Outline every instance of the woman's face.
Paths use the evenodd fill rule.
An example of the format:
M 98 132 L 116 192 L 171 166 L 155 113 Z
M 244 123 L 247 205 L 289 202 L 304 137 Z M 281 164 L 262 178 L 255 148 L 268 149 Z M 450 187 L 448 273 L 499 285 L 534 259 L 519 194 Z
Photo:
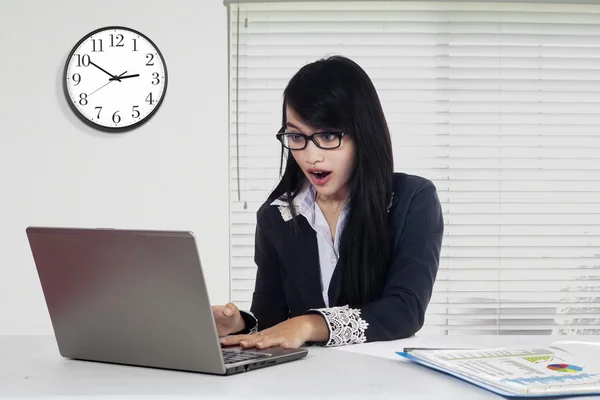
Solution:
M 347 135 L 342 138 L 340 146 L 334 149 L 324 149 L 317 147 L 313 141 L 309 141 L 303 150 L 292 150 L 291 152 L 295 160 L 319 194 L 321 198 L 343 200 L 349 195 L 349 181 L 354 169 L 356 148 L 354 140 Z M 339 132 L 339 129 L 316 129 L 303 123 L 301 118 L 290 106 L 286 107 L 287 133 L 301 133 L 309 136 L 321 132 Z M 336 145 L 338 139 L 331 136 Z

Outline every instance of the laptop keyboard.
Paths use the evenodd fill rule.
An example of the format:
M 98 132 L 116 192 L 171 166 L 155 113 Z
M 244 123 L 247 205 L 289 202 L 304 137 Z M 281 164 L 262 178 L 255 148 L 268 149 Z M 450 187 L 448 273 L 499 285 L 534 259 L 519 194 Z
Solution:
M 246 351 L 242 352 L 233 350 L 227 350 L 223 349 L 222 351 L 225 364 L 231 364 L 235 363 L 263 358 L 267 356 L 267 354 L 251 352 Z

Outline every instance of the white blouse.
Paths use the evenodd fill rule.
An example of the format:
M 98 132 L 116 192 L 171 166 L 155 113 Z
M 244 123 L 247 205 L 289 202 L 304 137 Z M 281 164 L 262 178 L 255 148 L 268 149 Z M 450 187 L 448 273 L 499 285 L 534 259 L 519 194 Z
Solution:
M 307 183 L 300 191 L 293 201 L 297 214 L 304 216 L 316 234 L 318 246 L 319 258 L 321 277 L 321 284 L 322 294 L 326 307 L 329 307 L 329 302 L 328 291 L 333 273 L 339 258 L 339 241 L 348 210 L 348 204 L 345 205 L 339 217 L 336 228 L 335 241 L 332 239 L 329 226 L 323 213 L 316 200 L 316 191 L 312 184 Z M 287 202 L 277 198 L 271 205 L 287 206 Z
M 343 306 L 330 307 L 328 292 L 333 273 L 339 258 L 339 240 L 349 209 L 347 203 L 342 210 L 336 226 L 335 242 L 331 237 L 330 229 L 321 209 L 316 201 L 316 190 L 308 181 L 294 199 L 292 203 L 297 214 L 305 217 L 311 227 L 315 231 L 318 247 L 322 295 L 326 308 L 308 310 L 320 313 L 324 318 L 328 326 L 329 336 L 325 346 L 338 346 L 353 343 L 366 343 L 366 331 L 369 325 L 361 316 L 361 310 Z M 278 198 L 270 204 L 278 207 L 284 221 L 288 221 L 293 217 L 286 202 Z M 251 334 L 258 331 L 258 322 L 251 312 L 244 311 L 243 313 L 251 317 L 253 321 L 246 321 L 247 328 Z

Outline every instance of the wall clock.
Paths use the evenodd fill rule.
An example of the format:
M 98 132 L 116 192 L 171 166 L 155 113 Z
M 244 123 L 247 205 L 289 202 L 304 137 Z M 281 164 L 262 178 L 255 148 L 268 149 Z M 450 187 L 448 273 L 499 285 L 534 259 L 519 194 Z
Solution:
M 93 127 L 107 132 L 121 132 L 135 128 L 148 121 L 157 111 L 162 103 L 166 93 L 168 79 L 165 61 L 158 47 L 145 35 L 135 30 L 124 27 L 111 26 L 98 29 L 84 36 L 73 48 L 68 57 L 64 71 L 64 91 L 71 108 L 79 118 Z

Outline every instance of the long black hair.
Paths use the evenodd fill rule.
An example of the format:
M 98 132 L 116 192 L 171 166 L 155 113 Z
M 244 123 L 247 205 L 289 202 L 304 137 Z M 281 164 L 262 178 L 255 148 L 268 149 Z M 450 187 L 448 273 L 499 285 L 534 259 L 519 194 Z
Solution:
M 393 157 L 390 135 L 378 95 L 372 82 L 364 70 L 349 58 L 334 56 L 305 65 L 292 77 L 283 94 L 283 126 L 286 125 L 286 106 L 292 108 L 306 124 L 316 128 L 338 128 L 350 134 L 356 145 L 355 169 L 350 179 L 349 211 L 340 238 L 340 256 L 339 265 L 342 269 L 342 288 L 339 303 L 357 306 L 380 298 L 389 265 L 388 219 L 387 210 L 392 195 Z M 279 183 L 269 197 L 270 201 L 282 197 L 286 198 L 294 217 L 296 216 L 292 201 L 306 180 L 304 173 L 288 150 L 285 170 Z

